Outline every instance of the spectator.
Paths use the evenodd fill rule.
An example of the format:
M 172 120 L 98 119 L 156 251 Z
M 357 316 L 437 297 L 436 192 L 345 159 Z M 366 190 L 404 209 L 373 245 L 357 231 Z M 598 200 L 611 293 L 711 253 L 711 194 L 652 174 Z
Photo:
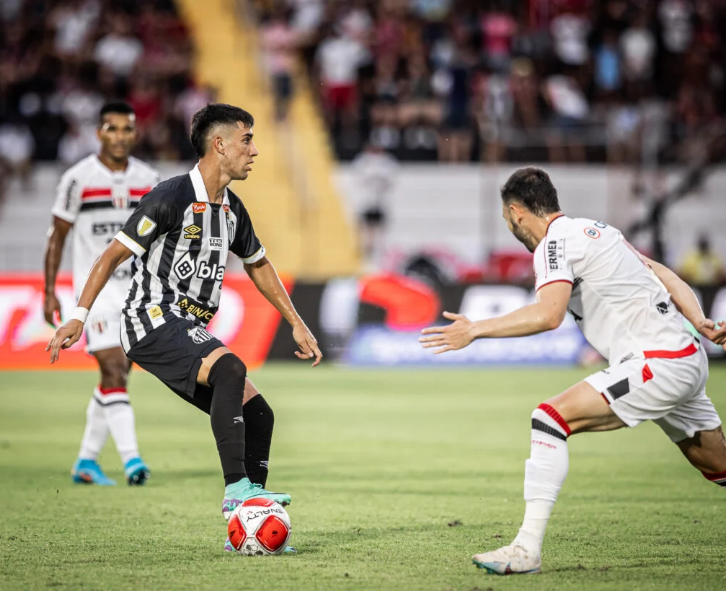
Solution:
M 557 74 L 547 78 L 544 84 L 543 93 L 553 113 L 552 124 L 553 129 L 548 141 L 551 162 L 566 161 L 563 148 L 569 148 L 570 158 L 575 161 L 585 161 L 584 148 L 579 141 L 579 131 L 589 115 L 590 108 L 583 92 L 574 78 L 567 75 Z
M 121 13 L 116 13 L 109 18 L 110 26 L 110 32 L 101 39 L 97 44 L 94 51 L 94 57 L 99 64 L 112 72 L 118 78 L 125 79 L 129 77 L 144 51 L 144 47 L 139 39 L 131 35 L 131 25 L 128 17 Z
M 50 19 L 56 31 L 55 38 L 55 50 L 61 57 L 70 58 L 80 58 L 88 37 L 98 21 L 101 13 L 101 6 L 97 0 L 68 0 L 59 5 L 50 15 Z
M 708 236 L 703 235 L 698 238 L 697 247 L 686 255 L 681 264 L 679 272 L 683 279 L 693 285 L 704 286 L 717 285 L 726 279 L 723 262 L 721 258 L 712 249 Z
M 0 125 L 0 200 L 4 194 L 7 179 L 12 176 L 17 175 L 21 180 L 24 189 L 28 190 L 30 183 L 30 174 L 32 170 L 32 159 L 35 146 L 33 137 L 28 127 L 21 121 L 11 121 Z
M 564 11 L 552 20 L 550 30 L 553 38 L 555 54 L 562 64 L 569 66 L 582 66 L 586 64 L 589 58 L 589 51 L 587 41 L 591 28 L 589 20 L 582 14 Z
M 627 79 L 633 82 L 645 82 L 651 80 L 656 47 L 654 36 L 647 26 L 647 14 L 640 10 L 629 28 L 625 30 L 620 39 L 620 44 L 624 60 L 624 73 Z
M 275 116 L 278 121 L 282 121 L 286 119 L 290 100 L 293 95 L 293 74 L 295 63 L 295 51 L 297 47 L 297 35 L 293 28 L 289 25 L 284 10 L 276 9 L 271 20 L 262 26 L 261 39 L 265 55 L 266 72 L 270 75 L 275 102 Z
M 596 87 L 603 97 L 609 97 L 616 91 L 620 89 L 622 81 L 621 64 L 621 60 L 617 43 L 617 38 L 613 31 L 608 30 L 604 32 L 602 43 L 596 50 L 594 54 L 594 81 Z
M 508 70 L 511 54 L 511 41 L 517 30 L 517 23 L 510 14 L 496 6 L 492 12 L 484 13 L 481 19 L 481 27 L 483 43 L 483 51 L 488 67 L 495 71 L 503 72 Z

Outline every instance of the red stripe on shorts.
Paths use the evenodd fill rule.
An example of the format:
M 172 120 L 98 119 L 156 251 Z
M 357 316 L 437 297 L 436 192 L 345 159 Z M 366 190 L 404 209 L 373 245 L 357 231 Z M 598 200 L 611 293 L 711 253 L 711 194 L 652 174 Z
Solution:
M 650 351 L 644 351 L 644 355 L 646 359 L 657 358 L 673 359 L 686 357 L 695 354 L 698 350 L 694 342 L 689 346 L 679 351 L 658 350 Z

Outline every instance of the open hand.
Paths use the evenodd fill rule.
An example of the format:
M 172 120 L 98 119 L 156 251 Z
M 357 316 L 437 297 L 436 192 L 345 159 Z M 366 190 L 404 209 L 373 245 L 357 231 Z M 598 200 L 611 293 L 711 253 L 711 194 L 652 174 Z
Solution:
M 300 350 L 295 352 L 296 356 L 301 359 L 309 359 L 316 358 L 311 367 L 318 366 L 323 356 L 317 344 L 317 341 L 309 329 L 305 324 L 298 324 L 293 329 L 293 337 Z
M 446 326 L 425 328 L 421 332 L 425 335 L 431 335 L 418 338 L 424 348 L 428 348 L 439 347 L 433 352 L 437 354 L 448 351 L 461 349 L 469 345 L 474 339 L 472 332 L 473 322 L 468 319 L 463 315 L 448 312 L 444 312 L 443 315 L 447 319 L 455 321 L 451 324 Z
M 726 345 L 726 321 L 721 321 L 717 323 L 710 319 L 706 319 L 699 325 L 695 327 L 702 336 L 718 345 Z
M 84 325 L 80 320 L 71 319 L 57 330 L 54 336 L 48 344 L 45 350 L 51 350 L 51 364 L 55 362 L 59 357 L 60 348 L 65 349 L 69 348 L 79 340 L 82 335 Z

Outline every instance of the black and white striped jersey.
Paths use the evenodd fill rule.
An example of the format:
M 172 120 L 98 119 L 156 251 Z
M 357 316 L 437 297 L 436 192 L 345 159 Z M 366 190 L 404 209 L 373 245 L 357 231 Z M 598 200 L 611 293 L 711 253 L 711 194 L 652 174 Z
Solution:
M 161 183 L 142 199 L 124 227 L 114 238 L 135 253 L 132 265 L 132 279 L 122 314 L 122 345 L 126 352 L 151 331 L 173 317 L 187 318 L 205 327 L 218 309 L 228 252 L 236 253 L 247 265 L 264 258 L 265 250 L 255 234 L 251 220 L 241 200 L 229 190 L 225 190 L 223 204 L 210 203 L 198 165 L 189 174 L 175 177 Z

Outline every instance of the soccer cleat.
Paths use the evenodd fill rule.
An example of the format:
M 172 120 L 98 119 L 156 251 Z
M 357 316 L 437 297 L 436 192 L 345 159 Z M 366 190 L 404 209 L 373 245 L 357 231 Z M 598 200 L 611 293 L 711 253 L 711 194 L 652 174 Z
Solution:
M 285 493 L 277 493 L 265 490 L 261 485 L 251 483 L 248 478 L 244 478 L 238 482 L 225 487 L 225 497 L 223 500 L 222 512 L 225 519 L 228 520 L 235 509 L 246 500 L 260 497 L 272 500 L 284 506 L 291 504 L 291 496 Z
M 116 482 L 105 475 L 99 465 L 95 460 L 78 458 L 72 469 L 72 479 L 74 483 L 89 484 L 94 484 L 102 486 L 111 486 L 116 485 Z
M 485 569 L 488 573 L 501 575 L 522 574 L 536 574 L 541 572 L 541 556 L 528 551 L 524 547 L 519 544 L 512 544 L 494 551 L 473 555 L 473 562 L 478 568 Z
M 150 478 L 150 470 L 139 457 L 130 459 L 125 465 L 124 470 L 127 481 L 130 486 L 133 485 L 139 486 L 144 484 Z

